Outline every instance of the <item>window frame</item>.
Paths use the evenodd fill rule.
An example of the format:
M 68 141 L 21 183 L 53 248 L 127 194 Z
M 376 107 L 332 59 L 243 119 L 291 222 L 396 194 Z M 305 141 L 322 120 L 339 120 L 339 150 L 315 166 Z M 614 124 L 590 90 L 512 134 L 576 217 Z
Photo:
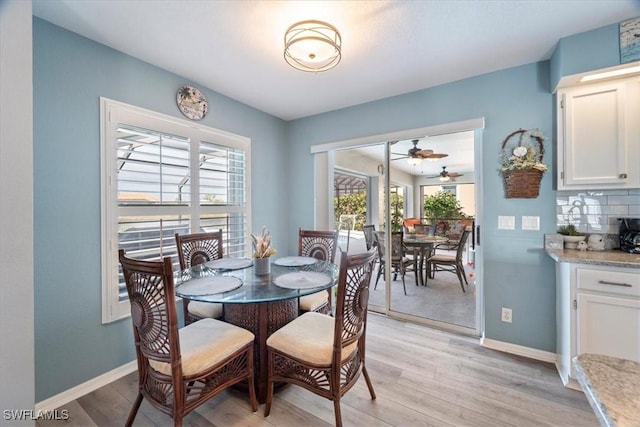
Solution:
M 198 202 L 183 206 L 159 206 L 152 208 L 141 207 L 141 211 L 158 213 L 181 213 L 190 217 L 191 232 L 200 229 L 200 215 L 210 213 L 243 213 L 246 221 L 245 257 L 251 254 L 251 142 L 249 138 L 124 103 L 106 98 L 100 96 L 100 152 L 101 174 L 101 255 L 102 323 L 106 324 L 130 316 L 130 309 L 128 300 L 121 301 L 119 296 L 118 217 L 121 212 L 118 202 L 118 178 L 117 173 L 118 161 L 116 137 L 119 125 L 124 124 L 186 137 L 190 143 L 190 153 L 199 154 L 202 141 L 212 142 L 225 147 L 243 150 L 245 157 L 245 206 L 232 205 L 202 205 Z M 194 183 L 199 181 L 199 155 L 190 155 L 190 178 Z M 192 185 L 191 201 L 199 201 L 198 185 Z M 124 208 L 130 212 L 137 208 Z

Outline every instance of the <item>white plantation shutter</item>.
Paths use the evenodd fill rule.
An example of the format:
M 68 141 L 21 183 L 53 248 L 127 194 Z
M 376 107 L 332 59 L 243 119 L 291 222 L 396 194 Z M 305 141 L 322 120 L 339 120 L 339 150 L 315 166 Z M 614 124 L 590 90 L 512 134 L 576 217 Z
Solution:
M 249 143 L 248 139 L 102 98 L 102 142 L 103 222 L 103 323 L 116 320 L 129 314 L 126 289 L 117 257 L 118 249 L 124 249 L 129 257 L 147 260 L 158 260 L 166 256 L 173 256 L 175 271 L 179 268 L 174 234 L 223 230 L 224 256 L 246 256 L 250 248 L 248 224 L 249 158 Z

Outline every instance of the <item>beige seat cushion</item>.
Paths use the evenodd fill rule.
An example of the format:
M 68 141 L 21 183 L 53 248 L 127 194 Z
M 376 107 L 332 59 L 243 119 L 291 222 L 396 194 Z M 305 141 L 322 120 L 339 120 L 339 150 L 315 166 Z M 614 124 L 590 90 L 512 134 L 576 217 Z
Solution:
M 331 364 L 334 335 L 334 317 L 314 312 L 309 312 L 302 315 L 273 333 L 267 340 L 267 346 L 292 356 L 300 360 L 314 364 L 327 366 Z M 357 349 L 357 341 L 342 349 L 342 361 L 347 358 Z
M 214 319 L 202 319 L 179 330 L 179 336 L 181 352 L 183 375 L 188 376 L 203 372 L 221 361 L 254 340 L 254 335 L 245 329 Z M 167 375 L 171 375 L 171 365 L 166 363 L 150 360 L 150 364 L 153 369 Z
M 430 261 L 449 262 L 455 262 L 456 260 L 456 256 L 438 254 L 433 256 L 430 259 Z
M 328 291 L 322 291 L 316 293 L 300 297 L 299 300 L 299 309 L 302 311 L 313 311 L 328 302 Z
M 215 318 L 213 319 L 219 318 L 223 316 L 223 305 L 216 303 L 209 303 L 197 301 L 190 301 L 187 307 L 188 312 L 193 315 L 199 318 Z

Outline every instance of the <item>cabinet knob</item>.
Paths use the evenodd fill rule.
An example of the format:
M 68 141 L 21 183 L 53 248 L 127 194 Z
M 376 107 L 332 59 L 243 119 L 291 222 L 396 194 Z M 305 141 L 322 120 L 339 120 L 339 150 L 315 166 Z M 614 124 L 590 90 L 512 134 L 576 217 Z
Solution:
M 627 174 L 626 173 L 622 173 L 620 174 L 619 175 L 619 179 L 625 179 L 627 178 Z

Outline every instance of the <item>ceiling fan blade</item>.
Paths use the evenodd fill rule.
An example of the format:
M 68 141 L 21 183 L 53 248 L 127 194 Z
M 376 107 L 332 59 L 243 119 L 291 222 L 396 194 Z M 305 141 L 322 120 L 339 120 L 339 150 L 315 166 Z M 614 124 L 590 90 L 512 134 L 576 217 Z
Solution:
M 430 154 L 421 155 L 422 157 L 428 159 L 432 159 L 437 160 L 448 156 L 448 154 L 442 153 L 433 153 L 433 152 Z
M 426 158 L 434 154 L 433 150 L 429 149 L 422 149 L 414 153 L 418 156 L 424 158 Z
M 463 176 L 463 174 L 454 172 L 450 172 L 452 173 L 448 173 L 448 176 L 452 178 L 454 178 L 458 177 Z

